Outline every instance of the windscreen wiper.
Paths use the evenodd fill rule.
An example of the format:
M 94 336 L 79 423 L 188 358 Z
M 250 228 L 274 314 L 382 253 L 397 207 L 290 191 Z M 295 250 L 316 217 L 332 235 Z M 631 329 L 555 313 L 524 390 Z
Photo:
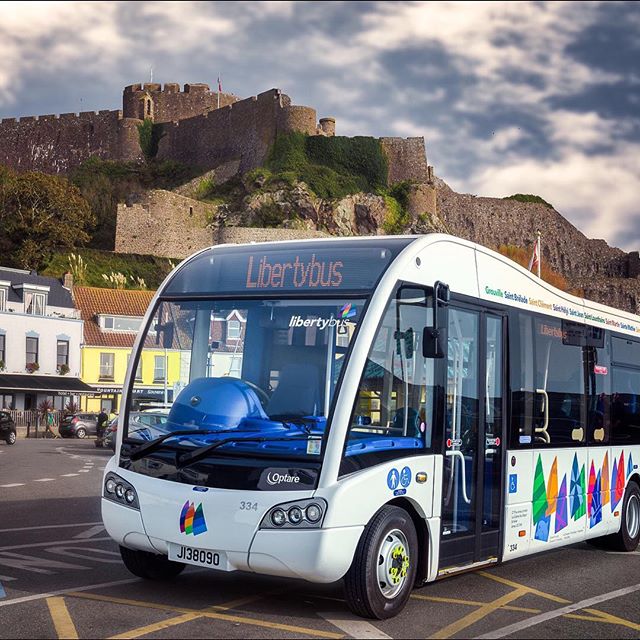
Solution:
M 302 416 L 291 414 L 275 414 L 270 416 L 270 420 L 275 420 L 280 422 L 284 425 L 291 424 L 298 427 L 302 427 L 305 433 L 310 434 L 312 433 L 312 426 L 318 424 L 314 416 Z
M 271 437 L 237 437 L 227 438 L 199 448 L 191 452 L 186 453 L 178 457 L 176 467 L 182 468 L 207 456 L 212 451 L 226 444 L 237 442 L 266 442 L 289 441 L 307 441 L 309 437 L 303 436 L 296 436 L 272 438 Z
M 211 430 L 193 429 L 191 430 L 175 431 L 161 436 L 143 444 L 134 449 L 129 456 L 130 460 L 135 461 L 145 456 L 149 453 L 157 449 L 164 441 L 174 437 L 178 437 L 192 435 L 202 435 L 226 433 L 236 430 Z

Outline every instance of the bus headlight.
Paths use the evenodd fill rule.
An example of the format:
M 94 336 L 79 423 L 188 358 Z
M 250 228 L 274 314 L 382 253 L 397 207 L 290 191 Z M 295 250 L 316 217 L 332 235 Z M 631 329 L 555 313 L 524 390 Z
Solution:
M 103 497 L 118 504 L 136 509 L 139 509 L 139 504 L 137 494 L 134 487 L 128 482 L 114 473 L 107 473 L 104 484 Z
M 260 525 L 260 529 L 301 529 L 320 528 L 327 509 L 327 504 L 325 500 L 320 498 L 312 498 L 276 505 L 265 514 Z

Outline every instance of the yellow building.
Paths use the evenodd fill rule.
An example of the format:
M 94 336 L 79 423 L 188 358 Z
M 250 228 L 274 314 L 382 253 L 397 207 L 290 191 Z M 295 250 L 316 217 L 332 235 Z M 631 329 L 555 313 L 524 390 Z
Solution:
M 84 322 L 84 342 L 81 348 L 81 380 L 95 389 L 95 394 L 83 397 L 81 409 L 85 411 L 98 412 L 102 407 L 108 412 L 119 412 L 123 385 L 133 345 L 138 332 L 141 328 L 143 317 L 154 295 L 152 291 L 119 290 L 77 286 L 73 290 L 74 300 Z M 142 353 L 142 358 L 138 365 L 133 390 L 135 402 L 138 406 L 173 402 L 174 387 L 180 378 L 182 352 L 155 345 L 151 338 Z

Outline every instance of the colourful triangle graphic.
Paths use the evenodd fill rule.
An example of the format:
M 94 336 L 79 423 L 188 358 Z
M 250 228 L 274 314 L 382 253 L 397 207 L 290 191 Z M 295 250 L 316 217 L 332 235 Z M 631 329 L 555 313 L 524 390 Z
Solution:
M 593 527 L 602 520 L 602 514 L 601 489 L 601 475 L 598 473 L 595 484 L 592 500 L 590 518 L 590 527 Z
M 619 499 L 617 490 L 618 478 L 618 467 L 617 460 L 614 458 L 612 474 L 611 485 L 611 506 L 612 512 L 619 502 L 620 498 Z
M 187 513 L 189 506 L 189 501 L 187 501 L 183 506 L 182 510 L 181 511 L 179 522 L 181 534 L 185 532 L 185 521 Z
M 533 495 L 533 521 L 535 525 L 545 516 L 547 508 L 547 496 L 545 486 L 543 467 L 540 454 L 538 457 L 534 476 Z
M 579 511 L 582 499 L 579 483 L 579 470 L 578 465 L 577 456 L 575 453 L 572 465 L 570 487 L 570 508 L 571 516 L 575 519 L 577 519 L 576 513 Z
M 609 483 L 609 469 L 608 452 L 605 452 L 601 475 L 602 481 L 602 506 L 606 505 L 609 501 L 610 484 Z
M 593 495 L 594 491 L 596 482 L 596 477 L 594 464 L 592 459 L 589 475 L 589 482 L 587 496 L 587 512 L 590 517 L 591 513 Z
M 547 542 L 548 540 L 550 529 L 550 520 L 551 516 L 545 516 L 539 520 L 536 527 L 535 536 L 534 536 L 536 540 Z
M 624 495 L 625 485 L 625 471 L 624 456 L 624 452 L 621 452 L 617 470 L 617 474 L 615 488 L 614 490 L 615 494 L 615 500 L 616 504 L 622 499 Z
M 576 520 L 582 517 L 586 514 L 586 502 L 585 498 L 586 490 L 585 469 L 585 465 L 582 465 L 580 472 L 578 483 L 578 487 L 580 499 L 580 503 L 578 508 L 573 516 L 575 520 Z
M 557 500 L 557 504 L 555 520 L 555 533 L 557 533 L 568 525 L 567 500 L 567 478 L 565 474 L 562 480 Z
M 556 505 L 558 493 L 557 456 L 553 461 L 548 483 L 546 494 L 548 504 L 545 515 L 552 515 L 556 510 Z
M 199 504 L 195 512 L 194 520 L 193 525 L 193 534 L 198 535 L 207 531 L 207 528 L 205 520 L 202 505 L 203 504 Z
M 632 454 L 633 453 L 629 452 L 629 456 L 627 468 L 627 477 L 629 477 L 634 469 L 633 468 L 633 463 Z
M 195 511 L 193 503 L 190 503 L 187 512 L 185 520 L 185 532 L 187 535 L 192 533 L 193 529 L 193 525 L 194 515 Z

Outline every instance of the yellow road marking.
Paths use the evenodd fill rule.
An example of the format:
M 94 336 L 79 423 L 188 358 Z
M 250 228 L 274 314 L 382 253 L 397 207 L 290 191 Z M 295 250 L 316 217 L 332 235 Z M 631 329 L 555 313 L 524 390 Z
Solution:
M 108 640 L 132 640 L 156 631 L 167 629 L 202 617 L 202 613 L 198 612 L 185 614 L 152 624 L 142 626 L 117 635 L 111 636 Z M 238 607 L 255 601 L 276 593 L 281 593 L 283 589 L 278 589 L 263 594 L 244 597 L 236 599 L 220 605 L 214 605 L 203 610 L 211 612 L 215 610 L 224 611 Z
M 74 640 L 78 639 L 77 631 L 62 597 L 49 597 L 46 600 L 55 629 L 58 638 Z
M 115 635 L 109 637 L 109 640 L 130 640 L 135 639 L 147 634 L 159 631 L 200 618 L 200 614 L 184 614 L 170 619 L 141 627 Z
M 273 622 L 241 616 L 213 612 L 206 610 L 196 610 L 183 607 L 113 597 L 87 593 L 74 592 L 68 594 L 68 596 L 139 607 L 169 611 L 173 611 L 183 614 L 195 614 L 199 617 L 203 617 L 273 629 L 289 632 L 298 635 L 303 634 L 318 637 L 339 639 L 345 637 L 341 634 L 315 629 Z
M 510 592 L 491 602 L 484 604 L 474 611 L 455 622 L 441 629 L 430 638 L 449 638 L 489 615 L 496 610 L 501 608 L 511 602 L 528 593 L 528 589 L 518 588 Z
M 445 603 L 481 607 L 489 603 L 484 602 L 451 598 L 432 596 L 426 596 L 419 594 L 412 594 L 410 598 L 434 602 Z M 506 605 L 501 608 L 504 610 L 536 614 L 541 613 L 540 609 L 529 608 L 507 605 Z
M 564 604 L 569 604 L 572 602 L 565 599 L 542 591 L 501 577 L 484 571 L 479 571 L 478 574 L 516 589 L 523 589 L 530 593 L 552 601 Z
M 637 631 L 640 630 L 640 624 L 624 619 L 609 613 L 594 609 L 585 609 L 586 612 L 592 614 L 593 617 L 583 616 L 582 619 L 590 619 L 590 620 L 623 626 Z M 575 614 L 573 615 L 569 614 L 564 617 L 572 617 L 576 618 L 580 616 Z

